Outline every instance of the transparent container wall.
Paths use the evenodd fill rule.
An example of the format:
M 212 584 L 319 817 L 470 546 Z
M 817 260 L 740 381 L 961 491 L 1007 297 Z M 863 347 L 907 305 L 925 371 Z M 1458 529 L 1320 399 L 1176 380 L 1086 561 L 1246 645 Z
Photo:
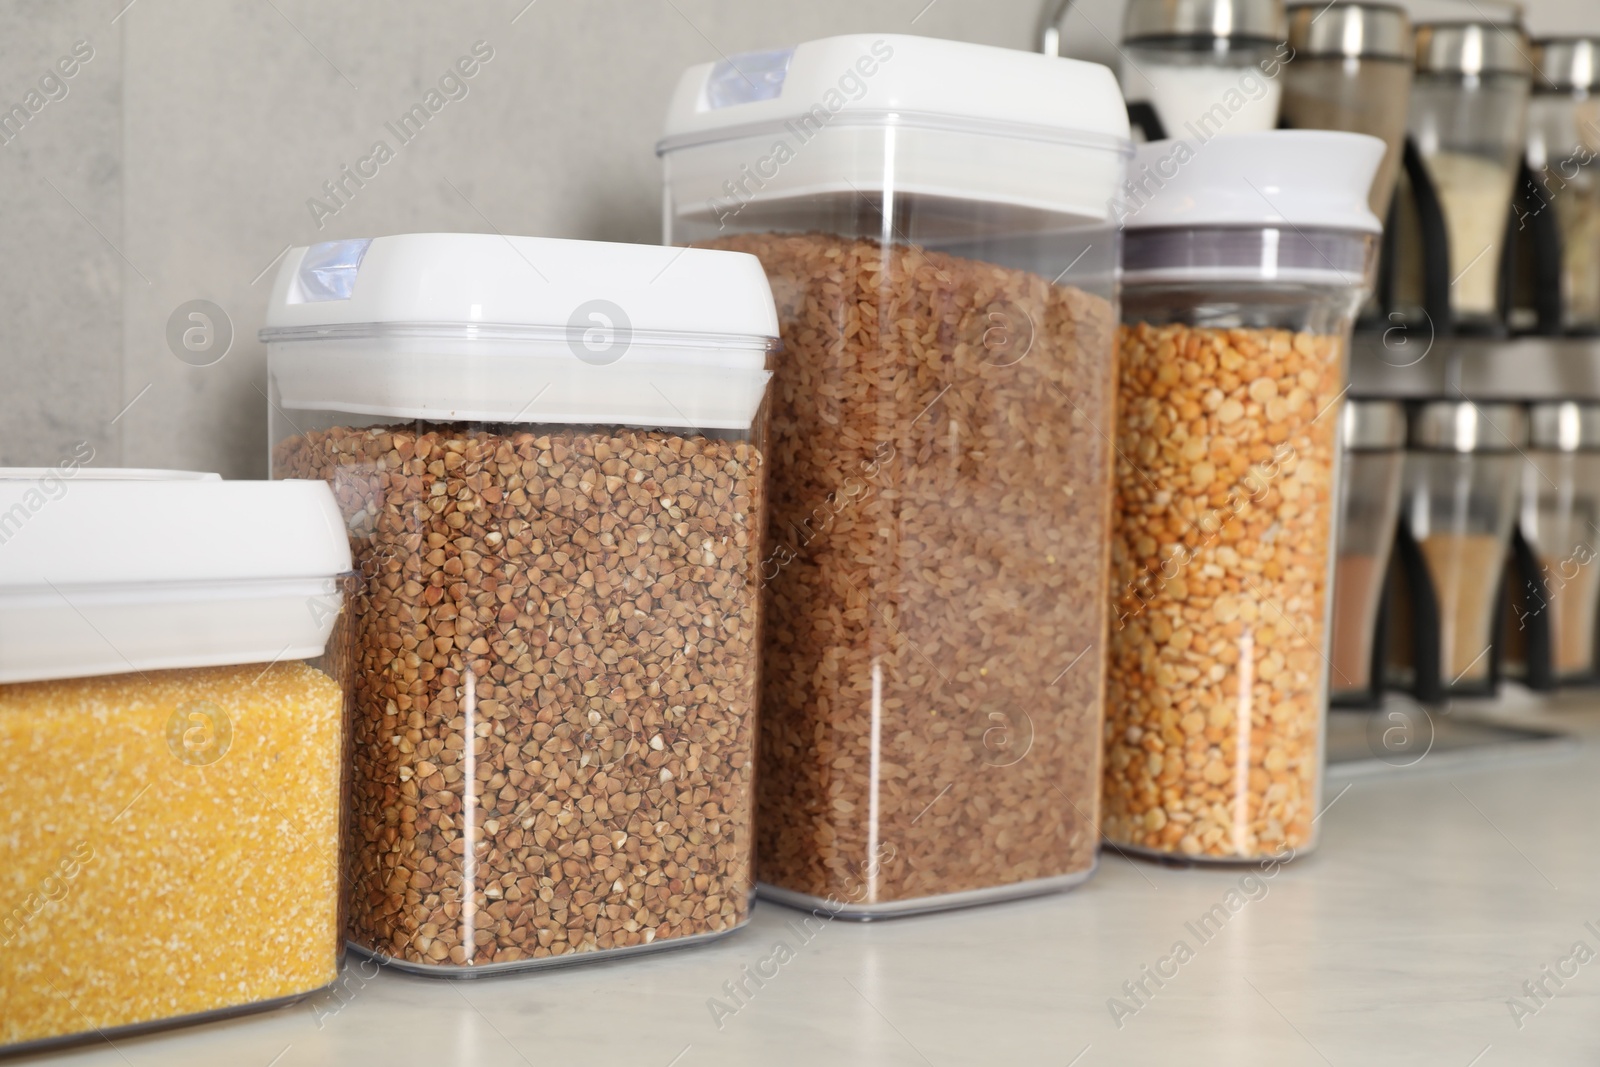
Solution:
M 1368 198 L 1373 212 L 1381 220 L 1386 220 L 1400 169 L 1406 129 L 1406 110 L 1395 103 L 1408 97 L 1412 81 L 1412 64 L 1399 60 L 1301 56 L 1283 67 L 1282 117 L 1290 128 L 1346 131 L 1371 135 L 1385 142 L 1387 149 Z
M 1558 679 L 1586 678 L 1594 673 L 1596 647 L 1595 618 L 1600 606 L 1600 558 L 1595 546 L 1600 534 L 1600 453 L 1529 451 L 1523 472 L 1519 529 L 1533 553 L 1539 572 L 1524 597 L 1523 611 L 1548 614 L 1553 672 Z M 1514 623 L 1524 628 L 1528 620 L 1513 618 Z
M 1529 105 L 1529 163 L 1539 187 L 1531 205 L 1535 211 L 1554 210 L 1562 238 L 1562 291 L 1565 307 L 1564 327 L 1570 331 L 1586 333 L 1600 329 L 1600 162 L 1600 100 L 1555 93 L 1535 93 Z
M 1440 674 L 1447 687 L 1485 682 L 1490 676 L 1491 650 L 1495 637 L 1497 599 L 1501 588 L 1511 529 L 1517 513 L 1517 496 L 1522 457 L 1516 454 L 1411 452 L 1407 455 L 1401 514 L 1419 548 L 1435 593 L 1440 618 Z
M 8 908 L 0 918 L 0 1051 L 11 1053 L 269 1008 L 301 997 L 336 981 L 343 943 L 340 909 L 340 836 L 344 803 L 348 634 L 337 626 L 326 656 L 314 662 L 287 661 L 0 685 L 0 836 L 6 843 L 0 890 Z M 309 611 L 339 612 L 335 595 L 310 601 Z
M 1375 632 L 1383 589 L 1396 533 L 1404 455 L 1402 451 L 1346 452 L 1340 488 L 1341 500 L 1331 642 L 1330 686 L 1333 696 L 1367 696 L 1371 693 Z
M 1410 93 L 1409 133 L 1416 139 L 1445 214 L 1450 247 L 1451 301 L 1457 325 L 1487 327 L 1497 322 L 1501 252 L 1511 214 L 1512 192 L 1523 152 L 1529 84 L 1527 77 L 1494 74 L 1478 77 L 1417 73 Z M 1402 307 L 1419 308 L 1422 301 L 1422 253 L 1414 206 L 1408 196 L 1401 198 L 1401 228 L 1396 261 L 1397 297 Z
M 770 626 L 765 650 L 758 856 L 763 893 L 856 917 L 922 910 L 1066 886 L 1087 877 L 1095 864 L 1108 548 L 1117 236 L 1109 226 L 1042 211 L 925 195 L 895 186 L 893 131 L 864 149 L 855 165 L 877 162 L 881 192 L 812 193 L 750 202 L 719 231 L 674 194 L 679 161 L 668 155 L 669 240 L 748 252 L 762 258 L 777 300 L 784 346 L 774 381 L 770 534 L 764 570 Z
M 1128 43 L 1122 46 L 1121 79 L 1127 101 L 1150 103 L 1168 135 L 1204 142 L 1221 133 L 1258 132 L 1277 128 L 1283 85 L 1279 76 L 1286 67 L 1287 46 L 1235 44 L 1206 38 L 1194 41 Z
M 1323 758 L 1340 411 L 1350 327 L 1362 289 L 1260 284 L 1224 289 L 1214 285 L 1130 286 L 1125 290 L 1120 372 L 1113 594 L 1103 833 L 1120 847 L 1214 862 L 1290 856 L 1314 847 Z
M 747 921 L 750 893 L 762 524 L 766 457 L 764 412 L 748 430 L 723 432 L 607 426 L 418 422 L 274 407 L 273 476 L 328 479 L 346 518 L 354 557 L 367 582 L 356 603 L 354 749 L 350 843 L 351 943 L 404 969 L 449 975 L 509 970 L 690 942 L 728 932 Z

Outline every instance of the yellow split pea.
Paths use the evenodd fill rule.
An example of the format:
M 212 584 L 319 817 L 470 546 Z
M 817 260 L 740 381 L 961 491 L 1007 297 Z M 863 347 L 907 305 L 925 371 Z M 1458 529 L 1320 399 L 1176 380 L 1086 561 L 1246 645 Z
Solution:
M 343 723 L 343 691 L 330 677 L 304 663 L 287 662 L 0 686 L 0 1022 L 0 1047 L 245 1006 L 307 993 L 335 980 L 339 950 L 338 869 Z
M 1113 588 L 1116 604 L 1108 677 L 1103 832 L 1113 842 L 1147 850 L 1219 859 L 1246 859 L 1311 845 L 1318 792 L 1334 481 L 1344 353 L 1341 338 L 1280 330 L 1219 329 L 1141 324 L 1122 330 Z

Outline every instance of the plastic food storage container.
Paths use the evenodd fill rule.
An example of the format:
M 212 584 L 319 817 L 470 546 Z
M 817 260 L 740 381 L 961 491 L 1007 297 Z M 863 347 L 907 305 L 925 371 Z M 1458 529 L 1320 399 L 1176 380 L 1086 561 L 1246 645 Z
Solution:
M 1495 331 L 1499 323 L 1502 250 L 1511 216 L 1512 192 L 1525 148 L 1525 130 L 1531 74 L 1526 36 L 1516 24 L 1476 23 L 1423 23 L 1416 30 L 1416 71 L 1410 99 L 1408 124 L 1443 210 L 1448 246 L 1450 308 L 1458 328 Z M 1423 290 L 1421 243 L 1402 232 L 1397 247 L 1396 271 L 1402 303 L 1420 304 Z M 1416 229 L 1415 214 L 1406 216 L 1406 230 Z
M 1425 403 L 1412 412 L 1402 495 L 1400 552 L 1407 575 L 1412 616 L 1411 677 L 1401 676 L 1423 700 L 1436 700 L 1447 694 L 1479 694 L 1494 691 L 1499 672 L 1497 630 L 1504 611 L 1500 601 L 1523 464 L 1522 452 L 1528 441 L 1525 409 L 1512 404 L 1440 400 Z
M 465 976 L 628 953 L 715 938 L 745 923 L 749 907 L 768 357 L 777 329 L 770 290 L 755 258 L 722 252 L 474 234 L 415 234 L 291 249 L 279 273 L 262 338 L 268 343 L 274 475 L 331 481 L 366 588 L 358 599 L 350 897 L 352 945 L 405 970 Z
M 88 469 L 92 449 L 84 445 L 54 468 L 0 471 L 0 865 L 0 1053 L 7 1054 L 274 1007 L 333 983 L 342 953 L 339 891 L 348 640 L 342 612 L 350 555 L 332 493 L 320 482 L 224 482 L 212 473 Z
M 1291 55 L 1285 45 L 1285 15 L 1282 0 L 1129 0 L 1124 14 L 1121 77 L 1125 97 L 1134 114 L 1147 107 L 1158 120 L 1158 127 L 1146 131 L 1158 137 L 1184 137 L 1206 140 L 1215 135 L 1267 131 L 1277 126 L 1283 85 L 1278 77 Z
M 1596 548 L 1600 533 L 1600 405 L 1563 402 L 1534 404 L 1530 408 L 1530 443 L 1522 473 L 1519 532 L 1526 553 L 1523 595 L 1511 622 L 1522 633 L 1538 634 L 1538 641 L 1529 641 L 1530 674 L 1556 683 L 1592 680 L 1596 664 L 1596 613 L 1600 608 L 1600 562 Z
M 1600 163 L 1600 95 L 1600 39 L 1549 39 L 1534 43 L 1534 58 L 1538 71 L 1529 108 L 1527 162 L 1535 177 L 1534 210 L 1554 209 L 1561 238 L 1561 287 L 1564 306 L 1563 326 L 1568 332 L 1590 333 L 1600 329 Z
M 1386 219 L 1399 174 L 1406 131 L 1406 109 L 1396 104 L 1407 99 L 1412 85 L 1414 50 L 1410 22 L 1404 10 L 1384 3 L 1336 2 L 1295 4 L 1288 9 L 1289 43 L 1294 59 L 1283 67 L 1282 117 L 1287 126 L 1299 129 L 1336 130 L 1374 135 L 1385 142 L 1386 152 L 1370 192 L 1369 205 L 1380 220 Z
M 1377 400 L 1346 400 L 1343 413 L 1342 442 L 1344 450 L 1339 495 L 1338 552 L 1334 583 L 1330 662 L 1330 690 L 1334 702 L 1368 704 L 1378 699 L 1382 678 L 1381 644 L 1376 631 L 1396 533 L 1407 426 L 1401 403 Z
M 1380 226 L 1366 199 L 1385 147 L 1375 137 L 1337 132 L 1281 131 L 1216 139 L 1198 151 L 1183 141 L 1141 147 L 1134 165 L 1175 176 L 1126 231 L 1117 433 L 1117 495 L 1112 562 L 1117 616 L 1111 628 L 1103 828 L 1106 839 L 1125 849 L 1213 862 L 1290 856 L 1313 848 L 1323 757 L 1340 413 L 1351 322 L 1371 283 Z
M 784 347 L 774 386 L 771 532 L 762 571 L 771 622 L 765 646 L 758 840 L 760 891 L 779 900 L 862 920 L 1059 889 L 1087 879 L 1095 863 L 1104 642 L 1117 237 L 1110 217 L 1129 153 L 1125 112 L 1112 73 L 1094 64 L 948 41 L 889 35 L 838 37 L 689 69 L 672 99 L 663 143 L 667 239 L 751 252 L 761 257 L 777 299 Z

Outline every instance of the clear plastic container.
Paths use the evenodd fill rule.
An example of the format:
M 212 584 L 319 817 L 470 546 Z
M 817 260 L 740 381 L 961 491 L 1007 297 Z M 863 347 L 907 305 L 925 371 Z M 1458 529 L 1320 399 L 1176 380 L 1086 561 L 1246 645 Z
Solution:
M 1376 630 L 1396 532 L 1407 425 L 1402 405 L 1393 401 L 1348 400 L 1344 406 L 1342 470 L 1330 659 L 1330 692 L 1335 701 L 1365 703 L 1374 699 L 1382 671 L 1374 672 L 1375 658 L 1380 655 Z
M 1130 0 L 1124 12 L 1121 76 L 1125 99 L 1136 112 L 1140 104 L 1152 108 L 1164 136 L 1208 139 L 1216 135 L 1267 131 L 1277 126 L 1283 85 L 1279 77 L 1293 55 L 1285 46 L 1286 29 L 1283 0 Z
M 1373 135 L 1384 141 L 1387 148 L 1368 200 L 1375 215 L 1385 221 L 1398 178 L 1406 133 L 1406 110 L 1395 103 L 1408 97 L 1413 77 L 1414 47 L 1407 12 L 1389 4 L 1341 1 L 1334 3 L 1300 3 L 1288 8 L 1289 43 L 1294 59 L 1283 67 L 1282 118 L 1289 128 L 1335 130 Z
M 1562 402 L 1534 404 L 1530 410 L 1531 439 L 1521 480 L 1520 533 L 1531 554 L 1535 573 L 1527 577 L 1522 606 L 1513 613 L 1513 625 L 1525 632 L 1539 623 L 1548 664 L 1541 665 L 1555 682 L 1588 681 L 1596 676 L 1596 614 L 1600 609 L 1600 562 L 1596 539 L 1600 539 L 1600 405 Z
M 1563 327 L 1569 332 L 1592 333 L 1600 329 L 1600 162 L 1600 96 L 1600 39 L 1577 38 L 1536 41 L 1534 56 L 1539 72 L 1529 106 L 1527 160 L 1538 187 L 1533 191 L 1531 207 L 1535 211 L 1554 210 L 1561 236 L 1561 286 L 1564 310 Z
M 433 975 L 477 975 L 701 942 L 734 930 L 749 919 L 768 357 L 777 331 L 770 291 L 755 259 L 718 252 L 471 234 L 417 234 L 291 249 L 279 273 L 267 320 L 274 475 L 331 481 L 366 588 L 356 602 L 356 662 L 350 870 L 351 944 L 400 968 Z
M 92 450 L 83 446 L 54 468 L 0 471 L 0 898 L 0 1054 L 13 1054 L 270 1008 L 297 1000 L 336 981 L 343 945 L 339 885 L 345 789 L 349 630 L 343 608 L 352 565 L 332 493 L 319 482 L 223 482 L 214 474 L 90 469 Z
M 859 35 L 689 69 L 673 98 L 663 143 L 668 240 L 754 252 L 763 261 L 777 298 L 784 345 L 774 388 L 771 534 L 763 577 L 769 598 L 758 819 L 760 891 L 772 898 L 860 920 L 1042 892 L 1083 881 L 1095 867 L 1109 513 L 1117 236 L 1107 214 L 1127 164 L 1127 118 L 1111 72 L 1092 64 L 948 41 Z
M 1322 774 L 1340 417 L 1350 326 L 1371 282 L 1380 226 L 1366 200 L 1385 147 L 1378 139 L 1340 132 L 1281 131 L 1219 139 L 1188 156 L 1163 194 L 1131 223 L 1125 241 L 1113 575 L 1117 614 L 1111 630 L 1103 833 L 1121 849 L 1204 862 L 1287 858 L 1313 847 Z M 1135 164 L 1157 170 L 1183 146 L 1166 141 L 1141 148 Z M 1257 191 L 1273 189 L 1266 220 Z
M 1411 570 L 1413 688 L 1426 700 L 1450 693 L 1472 694 L 1492 692 L 1498 676 L 1497 631 L 1501 616 L 1499 607 L 1523 464 L 1521 452 L 1527 441 L 1527 417 L 1520 406 L 1444 400 L 1427 402 L 1412 413 L 1402 501 L 1402 540 Z
M 1527 58 L 1529 47 L 1521 27 L 1491 23 L 1433 23 L 1419 25 L 1416 34 L 1417 69 L 1411 90 L 1408 125 L 1443 208 L 1449 247 L 1450 301 L 1456 327 L 1472 330 L 1499 330 L 1502 251 L 1510 219 L 1513 188 L 1523 156 L 1531 74 Z M 1420 241 L 1406 235 L 1417 231 L 1414 213 L 1403 217 L 1396 268 L 1401 303 L 1420 306 L 1423 289 Z

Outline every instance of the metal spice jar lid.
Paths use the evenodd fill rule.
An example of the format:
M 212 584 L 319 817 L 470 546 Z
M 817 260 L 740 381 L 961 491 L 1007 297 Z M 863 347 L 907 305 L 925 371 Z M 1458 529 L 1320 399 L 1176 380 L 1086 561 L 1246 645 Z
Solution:
M 1381 400 L 1346 400 L 1341 416 L 1342 445 L 1346 451 L 1383 451 L 1400 449 L 1405 445 L 1407 429 L 1404 407 L 1400 402 Z
M 1531 77 L 1532 70 L 1528 57 L 1528 40 L 1522 28 L 1516 24 L 1487 22 L 1433 22 L 1419 25 L 1415 30 L 1416 68 L 1419 72 L 1468 75 L 1503 74 Z
M 85 446 L 53 468 L 0 470 L 0 684 L 173 668 L 274 662 L 322 655 L 342 603 L 336 576 L 352 569 L 345 525 L 329 485 L 315 481 L 223 481 L 217 474 L 87 468 L 93 450 Z
M 1331 5 L 1319 3 L 1296 4 L 1289 8 L 1289 43 L 1296 56 L 1395 59 L 1411 61 L 1415 53 L 1409 17 L 1403 8 L 1383 3 L 1339 2 Z
M 1527 418 L 1524 408 L 1516 404 L 1441 400 L 1426 402 L 1413 411 L 1410 423 L 1410 446 L 1417 450 L 1469 453 L 1481 452 L 1490 453 L 1515 451 L 1527 445 Z
M 1566 452 L 1600 450 L 1600 404 L 1566 401 L 1531 404 L 1529 411 L 1531 431 L 1530 439 L 1533 449 Z
M 1533 43 L 1533 61 L 1539 77 L 1535 81 L 1535 91 L 1586 92 L 1600 88 L 1600 38 L 1584 37 L 1541 38 Z
M 1203 38 L 1208 44 L 1219 39 L 1276 43 L 1285 40 L 1285 16 L 1282 0 L 1130 0 L 1124 18 L 1123 43 L 1140 43 L 1187 38 Z

